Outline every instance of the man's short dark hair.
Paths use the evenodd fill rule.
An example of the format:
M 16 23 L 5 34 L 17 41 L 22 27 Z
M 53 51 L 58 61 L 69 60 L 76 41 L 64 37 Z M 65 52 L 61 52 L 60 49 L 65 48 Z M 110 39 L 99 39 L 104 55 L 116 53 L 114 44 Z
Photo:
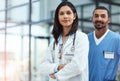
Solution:
M 93 12 L 94 15 L 95 10 L 102 9 L 102 10 L 106 10 L 108 15 L 108 17 L 110 17 L 110 13 L 108 9 L 106 7 L 102 6 L 99 6 L 95 8 Z

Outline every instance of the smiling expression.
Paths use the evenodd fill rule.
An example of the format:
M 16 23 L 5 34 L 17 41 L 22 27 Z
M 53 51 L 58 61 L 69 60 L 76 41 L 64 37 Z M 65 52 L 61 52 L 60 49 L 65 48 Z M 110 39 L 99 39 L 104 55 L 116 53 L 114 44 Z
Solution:
M 73 12 L 69 6 L 62 6 L 59 11 L 58 15 L 59 23 L 64 27 L 71 27 L 74 20 L 75 20 L 76 16 Z
M 102 29 L 107 27 L 108 23 L 110 23 L 110 18 L 109 18 L 106 10 L 98 9 L 99 10 L 95 10 L 93 16 L 92 20 L 94 25 L 96 29 Z

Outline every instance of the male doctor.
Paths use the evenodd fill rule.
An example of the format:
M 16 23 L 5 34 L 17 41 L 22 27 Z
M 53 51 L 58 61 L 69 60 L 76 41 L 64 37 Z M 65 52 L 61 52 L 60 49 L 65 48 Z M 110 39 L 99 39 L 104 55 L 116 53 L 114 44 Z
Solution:
M 119 35 L 115 33 L 109 29 L 108 30 L 108 25 L 110 22 L 110 14 L 107 8 L 103 7 L 104 6 L 100 6 L 96 8 L 93 12 L 93 16 L 92 21 L 94 25 L 95 29 L 95 31 L 88 34 L 89 42 L 90 46 L 89 53 L 89 81 L 115 81 L 116 76 L 118 68 L 118 64 L 120 57 L 120 35 Z

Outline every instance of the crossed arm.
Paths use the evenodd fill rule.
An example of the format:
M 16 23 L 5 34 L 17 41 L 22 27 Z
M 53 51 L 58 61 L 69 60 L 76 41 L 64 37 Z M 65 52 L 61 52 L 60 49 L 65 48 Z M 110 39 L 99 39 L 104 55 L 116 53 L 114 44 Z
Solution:
M 60 64 L 57 69 L 58 71 L 62 69 L 62 67 L 63 69 L 66 64 Z M 55 73 L 51 74 L 50 73 L 50 77 L 54 79 L 56 79 L 55 74 Z

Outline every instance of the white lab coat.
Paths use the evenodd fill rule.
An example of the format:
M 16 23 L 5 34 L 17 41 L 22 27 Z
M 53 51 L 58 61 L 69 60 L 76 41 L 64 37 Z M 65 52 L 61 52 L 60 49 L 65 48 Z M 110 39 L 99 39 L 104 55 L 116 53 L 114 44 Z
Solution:
M 74 44 L 75 48 L 75 49 L 74 53 L 71 52 L 71 48 L 73 44 L 73 42 L 74 34 L 69 36 L 66 42 L 63 46 L 62 63 L 62 64 L 66 64 L 66 66 L 55 74 L 57 79 L 58 79 L 58 80 L 50 78 L 50 80 L 48 81 L 88 81 L 89 77 L 88 79 L 88 57 L 89 45 L 88 38 L 86 34 L 80 31 L 78 31 L 76 32 L 75 45 Z M 53 50 L 53 45 L 54 45 L 52 41 L 51 43 L 46 54 L 44 59 L 42 61 L 40 65 L 41 74 L 46 75 L 48 75 L 54 73 L 55 71 L 56 66 L 59 64 L 58 52 L 59 50 L 59 44 L 60 44 L 62 40 L 61 38 L 58 42 L 58 45 L 55 45 L 55 50 Z M 53 57 L 54 59 L 54 64 L 53 61 Z

